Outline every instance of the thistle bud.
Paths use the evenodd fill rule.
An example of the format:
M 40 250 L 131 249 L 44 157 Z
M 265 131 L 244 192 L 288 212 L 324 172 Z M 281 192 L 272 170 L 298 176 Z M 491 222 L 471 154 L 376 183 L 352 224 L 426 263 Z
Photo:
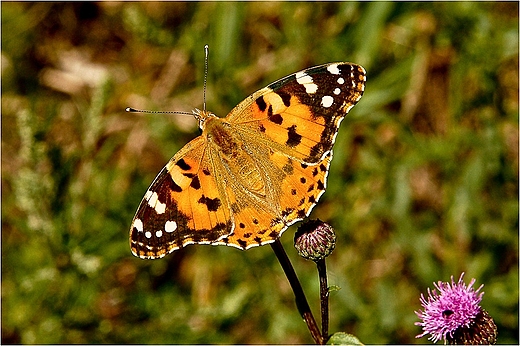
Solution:
M 446 339 L 449 344 L 461 344 L 466 345 L 470 344 L 477 345 L 492 345 L 496 344 L 497 332 L 497 328 L 492 317 L 488 313 L 486 310 L 482 309 L 480 311 L 469 326 L 460 327 L 454 331 L 453 336 L 447 335 Z
M 319 220 L 310 220 L 301 225 L 295 234 L 294 245 L 299 255 L 304 258 L 316 262 L 330 255 L 335 247 L 336 236 L 333 228 L 328 224 Z

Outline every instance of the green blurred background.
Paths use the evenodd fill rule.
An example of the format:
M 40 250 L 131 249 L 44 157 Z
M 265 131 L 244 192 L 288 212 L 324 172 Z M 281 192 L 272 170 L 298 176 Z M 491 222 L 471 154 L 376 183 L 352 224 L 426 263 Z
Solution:
M 363 65 L 368 72 L 365 95 L 342 123 L 334 151 L 328 189 L 311 215 L 335 226 L 338 238 L 336 250 L 328 260 L 329 283 L 342 288 L 331 295 L 331 333 L 341 331 L 355 334 L 364 343 L 427 343 L 426 338 L 414 339 L 420 331 L 414 311 L 420 308 L 419 297 L 433 282 L 466 273 L 466 283 L 473 277 L 484 286 L 483 306 L 497 322 L 499 343 L 518 344 L 518 146 L 518 2 L 376 3 L 310 3 L 248 2 L 175 3 L 171 2 L 29 3 L 2 3 L 2 343 L 309 343 L 313 342 L 296 309 L 291 289 L 269 245 L 244 252 L 228 247 L 190 246 L 161 260 L 145 261 L 131 256 L 127 235 L 134 212 L 149 184 L 171 156 L 198 133 L 194 119 L 185 116 L 125 114 L 125 106 L 157 110 L 189 111 L 201 106 L 204 63 L 203 45 L 210 44 L 207 108 L 222 116 L 246 96 L 282 76 L 314 65 L 336 61 L 350 61 Z M 293 225 L 281 239 L 299 275 L 316 316 L 319 320 L 318 281 L 314 264 L 299 258 L 292 247 Z

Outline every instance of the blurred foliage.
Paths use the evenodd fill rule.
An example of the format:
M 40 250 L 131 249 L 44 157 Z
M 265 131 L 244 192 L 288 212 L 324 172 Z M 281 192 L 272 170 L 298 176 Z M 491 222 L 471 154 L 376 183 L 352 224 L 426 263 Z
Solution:
M 354 3 L 209 2 L 205 3 L 155 2 L 2 3 L 2 343 L 311 343 L 311 338 L 295 307 L 292 292 L 269 245 L 244 252 L 228 247 L 190 246 L 159 261 L 144 261 L 131 256 L 127 234 L 132 217 L 149 183 L 173 154 L 197 134 L 196 121 L 187 116 L 126 114 L 125 107 L 186 111 L 201 107 L 204 60 L 203 45 L 210 44 L 207 108 L 222 116 L 249 94 L 275 80 L 306 67 L 333 61 L 350 61 L 363 65 L 368 71 L 365 95 L 344 121 L 336 142 L 328 189 L 311 215 L 335 225 L 338 237 L 336 251 L 328 258 L 329 282 L 342 288 L 331 295 L 331 332 L 348 332 L 367 344 L 428 342 L 425 338 L 416 341 L 419 297 L 434 282 L 465 273 L 484 286 L 483 306 L 498 324 L 498 343 L 518 344 L 518 146 L 518 2 Z M 293 226 L 282 238 L 316 314 L 319 308 L 317 275 L 313 264 L 298 258 L 292 246 Z

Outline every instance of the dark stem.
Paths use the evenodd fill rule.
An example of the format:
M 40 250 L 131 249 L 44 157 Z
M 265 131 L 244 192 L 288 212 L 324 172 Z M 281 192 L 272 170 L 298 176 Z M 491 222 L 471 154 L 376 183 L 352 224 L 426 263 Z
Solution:
M 276 239 L 274 243 L 270 244 L 277 257 L 293 290 L 297 307 L 300 314 L 306 323 L 311 334 L 316 344 L 324 344 L 324 340 L 321 336 L 318 326 L 311 311 L 302 287 L 291 263 L 279 239 Z
M 322 338 L 326 343 L 329 337 L 328 335 L 329 321 L 329 291 L 328 287 L 327 278 L 326 266 L 325 257 L 316 262 L 319 275 L 320 283 L 320 290 L 321 310 L 322 332 Z

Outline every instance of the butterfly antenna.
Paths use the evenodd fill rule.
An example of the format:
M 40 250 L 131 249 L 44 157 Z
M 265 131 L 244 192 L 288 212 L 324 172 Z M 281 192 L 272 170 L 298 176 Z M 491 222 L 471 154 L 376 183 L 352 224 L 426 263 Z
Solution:
M 207 43 L 204 47 L 205 53 L 205 66 L 204 75 L 203 94 L 203 111 L 206 112 L 206 94 L 207 84 L 208 64 L 209 46 Z
M 157 111 L 145 110 L 137 109 L 130 107 L 128 107 L 124 110 L 127 112 L 138 113 L 157 114 L 176 114 L 193 115 L 192 113 L 179 111 Z
M 204 74 L 203 97 L 203 114 L 207 113 L 206 112 L 206 94 L 207 84 L 208 64 L 209 46 L 207 43 L 204 47 L 205 53 L 205 65 Z M 125 110 L 127 112 L 137 113 L 158 114 L 176 114 L 193 115 L 193 113 L 178 111 L 158 111 L 144 110 L 136 109 L 128 106 Z M 199 120 L 201 112 L 197 108 L 194 112 L 195 115 Z

